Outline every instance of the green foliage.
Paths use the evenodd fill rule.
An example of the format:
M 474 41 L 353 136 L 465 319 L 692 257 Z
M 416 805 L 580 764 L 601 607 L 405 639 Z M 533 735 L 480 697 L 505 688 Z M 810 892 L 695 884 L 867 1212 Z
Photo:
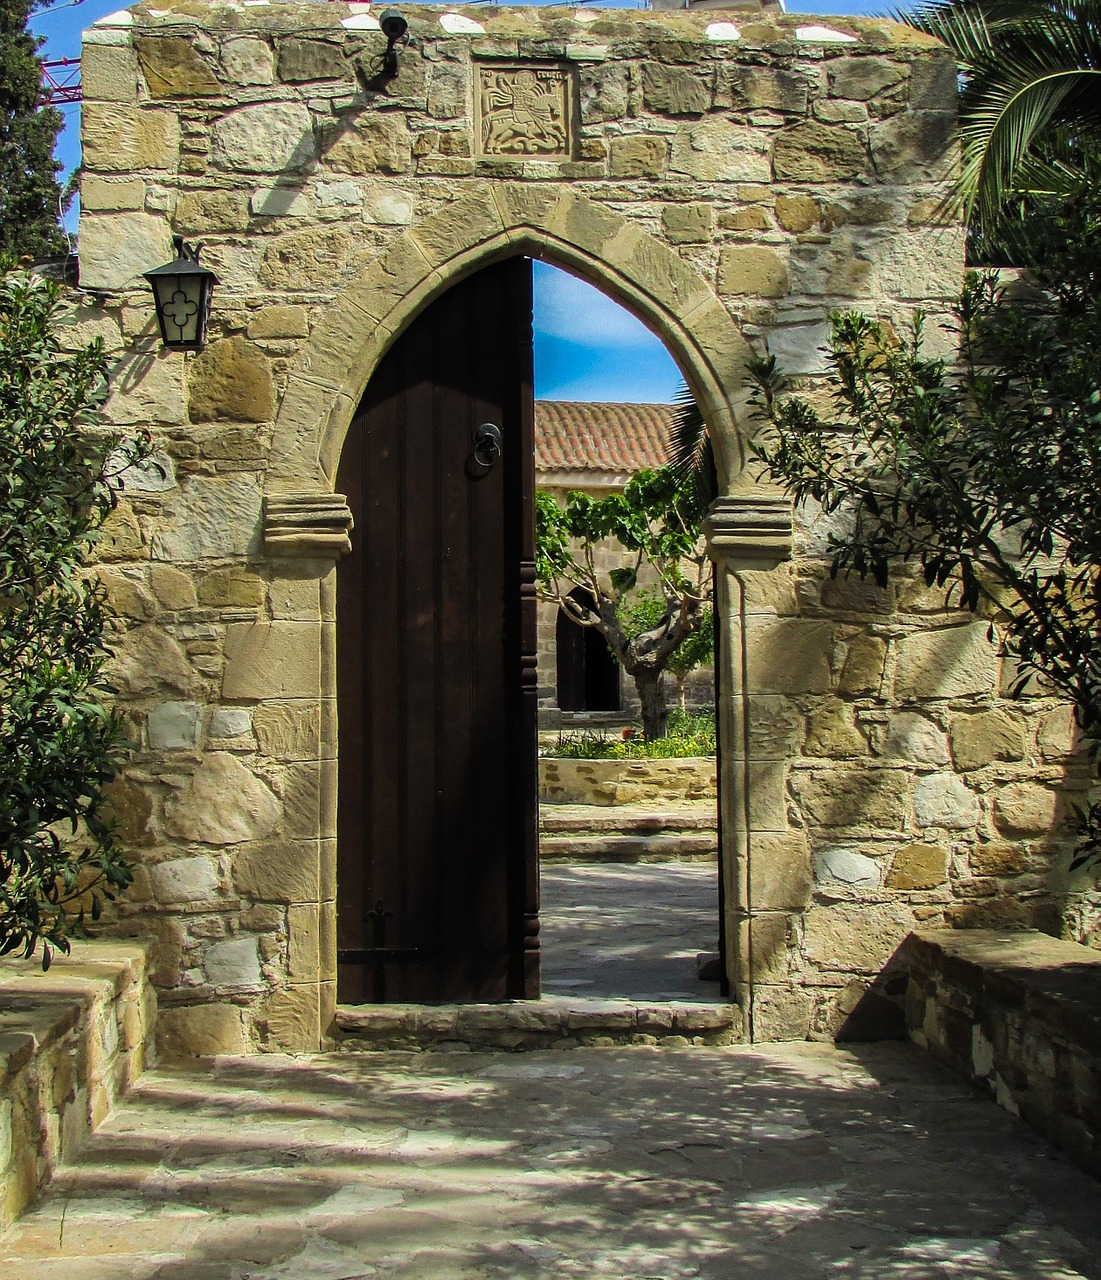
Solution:
M 563 507 L 545 490 L 536 493 L 536 564 L 541 598 L 555 602 L 575 623 L 597 629 L 622 667 L 634 680 L 642 703 L 644 733 L 649 740 L 663 735 L 666 716 L 662 678 L 677 650 L 705 624 L 711 589 L 710 568 L 700 544 L 700 528 L 705 508 L 693 480 L 668 467 L 638 472 L 620 493 L 597 499 L 581 491 L 569 491 Z M 617 541 L 634 560 L 604 576 L 597 568 L 595 548 L 607 539 Z M 642 566 L 647 565 L 657 580 L 648 597 L 636 588 Z
M 946 588 L 966 610 L 985 609 L 1005 649 L 1020 660 L 1019 693 L 1033 676 L 1042 676 L 1073 705 L 1092 762 L 1101 760 L 1101 267 L 1097 252 L 1101 203 L 1064 211 L 1065 240 L 1036 271 L 1043 292 L 1029 305 L 1011 302 L 993 275 L 969 275 L 957 312 L 961 348 L 959 366 L 923 355 L 921 318 L 899 339 L 887 326 L 856 313 L 833 316 L 832 360 L 836 416 L 827 422 L 806 402 L 785 396 L 773 360 L 755 366 L 757 407 L 774 431 L 756 449 L 769 477 L 788 486 L 800 502 L 812 501 L 843 517 L 831 538 L 833 571 L 851 570 L 884 584 L 895 562 L 920 563 L 927 583 Z M 1101 851 L 1101 803 L 1080 812 L 1083 841 L 1075 866 L 1097 857 Z
M 41 42 L 27 30 L 27 19 L 38 6 L 29 0 L 0 0 L 0 265 L 28 254 L 37 261 L 67 253 L 67 241 L 58 224 L 61 193 L 57 180 L 60 165 L 52 157 L 62 118 L 55 108 L 39 107 L 41 70 L 36 52 Z
M 944 41 L 955 53 L 963 82 L 959 109 L 964 161 L 957 191 L 969 222 L 982 236 L 998 238 L 998 226 L 1005 220 L 1007 202 L 1079 195 L 1091 170 L 1096 191 L 1097 164 L 1101 154 L 1101 0 L 927 0 L 912 10 L 898 12 L 898 18 Z
M 120 727 L 116 713 L 104 709 L 107 607 L 100 582 L 81 565 L 116 497 L 107 464 L 114 442 L 91 430 L 106 389 L 105 359 L 100 341 L 69 355 L 62 352 L 50 321 L 57 304 L 57 286 L 18 275 L 0 277 L 0 599 L 0 857 L 0 955 L 20 948 L 29 957 L 41 942 L 46 966 L 53 948 L 68 951 L 67 937 L 82 923 L 86 904 L 96 918 L 103 902 L 132 878 L 103 815 L 103 785 L 114 775 Z
M 718 747 L 714 714 L 708 712 L 692 714 L 676 709 L 669 714 L 665 736 L 651 740 L 638 736 L 613 736 L 600 731 L 585 730 L 560 733 L 555 748 L 543 754 L 558 758 L 597 759 L 688 758 L 714 756 Z

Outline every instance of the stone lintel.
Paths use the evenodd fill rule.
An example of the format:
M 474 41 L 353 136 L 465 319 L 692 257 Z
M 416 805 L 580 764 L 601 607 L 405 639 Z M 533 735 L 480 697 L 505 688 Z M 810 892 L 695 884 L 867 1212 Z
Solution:
M 735 570 L 742 569 L 760 570 L 774 568 L 791 558 L 792 542 L 792 508 L 790 499 L 784 494 L 759 491 L 720 497 L 712 505 L 703 525 L 709 557 L 719 564 Z
M 279 556 L 312 557 L 337 557 L 351 551 L 350 531 L 354 522 L 344 495 L 304 492 L 267 497 L 264 502 L 264 545 L 269 552 Z

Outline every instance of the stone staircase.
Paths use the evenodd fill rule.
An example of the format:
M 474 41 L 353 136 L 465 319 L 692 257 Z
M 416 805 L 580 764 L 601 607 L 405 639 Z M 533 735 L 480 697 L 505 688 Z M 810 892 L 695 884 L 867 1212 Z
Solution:
M 605 863 L 714 862 L 717 856 L 717 821 L 714 801 L 661 806 L 649 805 L 596 805 L 541 803 L 540 810 L 540 861 L 546 865 L 580 862 Z

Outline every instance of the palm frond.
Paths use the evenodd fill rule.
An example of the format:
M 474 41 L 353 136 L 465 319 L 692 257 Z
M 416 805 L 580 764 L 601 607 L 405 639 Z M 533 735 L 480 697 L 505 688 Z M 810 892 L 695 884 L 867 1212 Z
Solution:
M 714 500 L 718 494 L 717 475 L 710 436 L 701 410 L 687 385 L 682 383 L 674 397 L 675 412 L 667 444 L 667 453 L 676 476 L 691 480 L 698 505 L 704 511 Z

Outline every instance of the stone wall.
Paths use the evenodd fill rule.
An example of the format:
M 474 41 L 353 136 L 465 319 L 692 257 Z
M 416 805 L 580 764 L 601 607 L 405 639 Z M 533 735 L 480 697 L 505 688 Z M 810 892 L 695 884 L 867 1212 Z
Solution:
M 856 304 L 902 320 L 919 304 L 936 319 L 960 285 L 963 235 L 936 212 L 955 163 L 955 67 L 943 48 L 889 21 L 646 11 L 405 9 L 412 37 L 395 80 L 376 75 L 384 41 L 365 4 L 233 4 L 165 0 L 101 19 L 85 34 L 80 305 L 73 337 L 101 336 L 116 365 L 107 418 L 122 432 L 151 431 L 158 463 L 132 476 L 101 548 L 105 584 L 123 619 L 114 674 L 136 747 L 115 796 L 121 831 L 140 865 L 114 928 L 153 933 L 166 1043 L 190 1051 L 317 1047 L 334 1016 L 335 776 L 334 573 L 348 536 L 346 507 L 331 491 L 344 435 L 378 358 L 425 304 L 483 262 L 522 252 L 582 273 L 635 311 L 669 345 L 709 421 L 729 494 L 712 527 L 725 655 L 721 783 L 731 966 L 759 1036 L 828 1034 L 843 1006 L 917 920 L 1037 919 L 1058 928 L 1062 888 L 1047 868 L 1061 842 L 1055 793 L 1067 776 L 1071 732 L 1066 714 L 1041 697 L 1003 706 L 1004 672 L 982 624 L 945 614 L 917 583 L 883 593 L 826 579 L 821 520 L 799 526 L 789 567 L 742 573 L 790 555 L 790 511 L 742 474 L 748 423 L 740 380 L 747 355 L 769 351 L 810 385 L 820 376 L 828 310 Z M 162 353 L 141 272 L 166 260 L 172 231 L 200 240 L 218 279 L 209 345 L 197 356 Z

